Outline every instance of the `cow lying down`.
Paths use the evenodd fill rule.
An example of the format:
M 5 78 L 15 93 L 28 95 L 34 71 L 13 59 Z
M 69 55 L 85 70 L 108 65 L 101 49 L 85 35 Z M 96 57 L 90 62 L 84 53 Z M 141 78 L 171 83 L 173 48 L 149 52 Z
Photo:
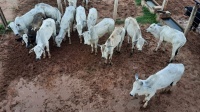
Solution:
M 149 100 L 154 96 L 157 90 L 168 87 L 169 86 L 175 86 L 176 84 L 181 78 L 184 72 L 185 68 L 183 64 L 178 64 L 172 63 L 170 64 L 161 70 L 154 74 L 150 76 L 145 80 L 139 79 L 137 73 L 135 76 L 135 82 L 133 84 L 133 88 L 131 92 L 130 93 L 131 96 L 135 96 L 136 94 L 141 95 L 145 95 L 145 99 L 143 100 L 144 104 L 143 106 L 145 109 L 147 105 Z

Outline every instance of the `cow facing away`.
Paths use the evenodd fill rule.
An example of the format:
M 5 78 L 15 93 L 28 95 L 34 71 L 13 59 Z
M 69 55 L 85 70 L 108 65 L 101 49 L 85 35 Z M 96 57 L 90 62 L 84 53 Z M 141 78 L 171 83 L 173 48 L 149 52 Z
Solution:
M 107 33 L 111 34 L 113 32 L 115 25 L 115 21 L 111 18 L 104 18 L 104 19 L 99 22 L 99 23 L 94 26 L 93 26 L 88 30 L 90 31 L 85 31 L 83 34 L 84 40 L 84 44 L 91 45 L 91 53 L 93 53 L 95 47 L 95 55 L 97 55 L 97 46 L 99 39 L 100 38 L 106 34 Z
M 65 36 L 68 31 L 69 43 L 70 44 L 71 44 L 70 33 L 71 32 L 73 28 L 73 24 L 75 12 L 75 7 L 73 6 L 69 6 L 67 7 L 66 8 L 66 9 L 61 21 L 59 34 L 57 35 L 55 39 L 57 46 L 58 47 L 60 47 L 60 45 L 62 41 L 65 37 Z
M 48 57 L 51 58 L 51 56 L 49 48 L 49 40 L 51 36 L 55 37 L 56 35 L 56 30 L 55 21 L 53 19 L 49 18 L 45 20 L 44 20 L 42 25 L 38 31 L 37 30 L 36 41 L 37 45 L 30 50 L 29 53 L 33 52 L 34 51 L 36 55 L 36 60 L 41 59 L 42 52 L 43 54 L 43 58 L 47 57 L 46 56 L 45 49 L 46 46 L 46 50 L 48 53 Z
M 131 17 L 129 17 L 125 19 L 125 25 L 124 27 L 127 33 L 128 37 L 128 42 L 129 44 L 129 40 L 131 37 L 132 45 L 131 53 L 132 55 L 135 47 L 135 44 L 137 48 L 139 48 L 137 49 L 141 51 L 144 44 L 145 43 L 147 43 L 147 41 L 142 37 L 141 30 L 139 26 L 139 24 L 138 24 L 136 19 Z
M 136 94 L 141 95 L 145 95 L 145 99 L 143 100 L 144 104 L 143 106 L 145 109 L 148 104 L 148 101 L 155 95 L 156 91 L 160 89 L 165 88 L 171 85 L 171 86 L 175 86 L 176 84 L 181 78 L 184 73 L 184 71 L 185 69 L 183 64 L 178 64 L 172 63 L 170 64 L 161 70 L 154 74 L 150 76 L 145 80 L 139 79 L 137 73 L 135 76 L 135 82 L 133 84 L 133 88 L 131 92 L 130 93 L 131 96 L 135 96 Z
M 186 39 L 185 35 L 181 32 L 175 29 L 171 28 L 168 26 L 167 25 L 161 26 L 157 24 L 154 23 L 150 25 L 146 30 L 148 32 L 149 32 L 154 35 L 155 38 L 159 39 L 158 44 L 157 42 L 157 46 L 155 50 L 156 52 L 163 41 L 166 42 L 163 44 L 167 44 L 165 43 L 168 42 L 172 44 L 172 52 L 171 57 L 169 61 L 170 62 L 172 62 L 173 58 L 177 55 L 181 47 L 186 43 Z
M 82 33 L 84 29 L 86 26 L 86 17 L 85 8 L 81 6 L 80 6 L 76 8 L 76 19 L 75 17 L 76 21 L 76 25 L 74 27 L 75 30 L 76 28 L 80 39 L 80 43 L 82 43 L 82 36 L 81 38 L 82 34 Z
M 198 10 L 196 14 L 191 27 L 190 28 L 191 31 L 193 29 L 194 32 L 199 25 L 200 21 L 200 8 L 198 8 Z M 183 14 L 190 17 L 191 13 L 193 9 L 193 7 L 187 6 L 185 8 L 185 14 Z
M 88 30 L 93 26 L 96 24 L 98 16 L 98 12 L 97 12 L 96 8 L 91 8 L 90 7 L 89 12 L 87 19 L 87 26 Z
M 105 60 L 105 64 L 107 64 L 107 60 L 109 55 L 109 63 L 112 64 L 111 59 L 112 61 L 112 56 L 114 51 L 114 47 L 115 48 L 117 47 L 116 51 L 117 50 L 119 53 L 124 39 L 125 33 L 125 29 L 122 27 L 115 27 L 114 31 L 112 33 L 105 43 L 106 44 L 100 45 L 101 49 L 102 57 L 103 58 L 107 59 Z

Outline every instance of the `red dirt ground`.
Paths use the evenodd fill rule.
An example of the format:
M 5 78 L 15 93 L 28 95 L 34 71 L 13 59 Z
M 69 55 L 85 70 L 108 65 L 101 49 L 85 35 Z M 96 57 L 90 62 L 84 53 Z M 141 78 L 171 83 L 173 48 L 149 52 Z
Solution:
M 145 29 L 150 25 L 140 25 L 142 30 L 143 37 L 148 41 L 149 45 L 145 46 L 142 52 L 137 51 L 130 57 L 130 46 L 128 46 L 126 37 L 121 50 L 121 54 L 114 53 L 113 58 L 113 65 L 104 65 L 103 61 L 101 57 L 100 49 L 98 49 L 98 55 L 90 54 L 90 46 L 84 45 L 79 43 L 78 36 L 76 32 L 72 34 L 72 43 L 70 46 L 67 42 L 63 42 L 61 48 L 52 45 L 53 40 L 50 40 L 50 50 L 52 57 L 51 59 L 46 58 L 39 61 L 35 61 L 35 53 L 28 55 L 28 49 L 27 49 L 19 43 L 15 41 L 15 36 L 11 33 L 1 35 L 0 40 L 0 112 L 10 112 L 12 111 L 19 112 L 25 111 L 28 112 L 36 112 L 40 111 L 45 112 L 77 112 L 81 111 L 86 112 L 136 112 L 140 111 L 151 112 L 198 112 L 200 109 L 200 53 L 200 41 L 199 34 L 190 31 L 187 37 L 187 42 L 180 52 L 177 56 L 175 62 L 182 63 L 185 65 L 185 72 L 183 77 L 173 89 L 171 94 L 162 94 L 158 92 L 149 102 L 147 109 L 140 109 L 142 97 L 135 99 L 129 96 L 129 92 L 131 91 L 135 73 L 139 73 L 141 78 L 144 79 L 166 66 L 171 54 L 171 45 L 167 45 L 167 51 L 163 52 L 161 48 L 157 52 L 153 52 L 153 50 L 156 46 L 156 41 L 153 36 L 145 32 Z M 135 17 L 140 13 L 141 7 L 135 6 L 132 0 L 123 0 L 119 2 L 119 18 L 125 18 L 129 16 Z M 96 0 L 95 2 L 91 0 L 89 7 L 94 6 L 99 12 L 99 19 L 106 17 L 112 17 L 113 3 L 105 0 Z M 23 14 L 32 8 L 38 1 L 28 0 L 20 0 L 19 10 L 15 11 L 17 16 Z M 178 5 L 171 1 L 169 7 L 172 11 Z M 192 1 L 181 0 L 183 5 L 194 4 Z M 100 45 L 105 42 L 109 35 L 105 35 L 100 41 Z M 49 0 L 43 1 L 56 7 L 56 3 Z M 180 12 L 173 15 L 182 16 L 182 11 L 176 9 L 176 13 L 178 11 Z M 77 4 L 81 4 L 80 0 Z

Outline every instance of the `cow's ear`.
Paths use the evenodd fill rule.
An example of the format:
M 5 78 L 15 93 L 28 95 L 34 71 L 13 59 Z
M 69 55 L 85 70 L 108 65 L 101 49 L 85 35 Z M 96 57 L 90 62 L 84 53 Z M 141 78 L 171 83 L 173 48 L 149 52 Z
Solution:
M 35 50 L 34 49 L 35 48 L 30 49 L 29 53 L 31 53 Z
M 138 80 L 139 78 L 138 74 L 136 72 L 135 76 L 135 80 Z

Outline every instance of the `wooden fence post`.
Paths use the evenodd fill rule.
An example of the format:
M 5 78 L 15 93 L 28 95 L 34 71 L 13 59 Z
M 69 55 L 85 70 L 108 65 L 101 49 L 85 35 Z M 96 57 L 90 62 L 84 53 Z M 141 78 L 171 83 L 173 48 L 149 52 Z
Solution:
M 164 11 L 167 5 L 168 1 L 169 0 L 163 0 L 162 7 L 162 9 L 160 10 Z
M 57 0 L 58 9 L 59 9 L 62 15 L 63 15 L 63 9 L 61 0 Z
M 8 24 L 2 10 L 0 6 L 0 17 L 2 22 L 4 26 L 4 28 L 6 28 Z
M 115 0 L 114 3 L 114 8 L 113 15 L 113 19 L 116 20 L 117 16 L 117 12 L 118 4 L 118 0 Z
M 193 22 L 198 9 L 200 3 L 195 0 L 194 1 L 196 2 L 195 6 L 194 6 L 189 18 L 189 21 L 184 31 L 184 34 L 187 35 L 187 34 L 190 29 Z

